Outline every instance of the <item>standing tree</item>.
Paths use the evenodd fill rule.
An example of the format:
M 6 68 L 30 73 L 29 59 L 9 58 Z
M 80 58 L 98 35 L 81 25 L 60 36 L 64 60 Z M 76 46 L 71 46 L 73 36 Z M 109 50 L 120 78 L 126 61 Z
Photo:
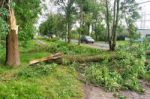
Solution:
M 107 26 L 108 38 L 109 46 L 111 51 L 114 51 L 115 50 L 116 42 L 117 30 L 119 21 L 124 20 L 125 20 L 125 21 L 127 25 L 128 30 L 130 37 L 137 32 L 134 31 L 136 30 L 135 27 L 135 23 L 136 21 L 139 17 L 138 9 L 139 9 L 138 5 L 135 0 L 114 0 L 113 3 L 113 10 L 112 8 L 113 13 L 111 13 L 111 10 L 109 6 L 111 5 L 111 2 L 109 0 L 105 0 L 106 8 L 106 22 Z M 118 18 L 120 17 L 123 19 Z M 112 18 L 112 20 L 109 19 Z M 120 5 L 121 3 L 121 7 Z M 123 13 L 120 13 L 121 12 Z
M 40 25 L 39 29 L 41 34 L 44 35 L 50 36 L 50 35 L 54 34 L 58 37 L 62 37 L 63 38 L 64 31 L 65 33 L 66 31 L 65 26 L 66 28 L 65 24 L 65 20 L 63 19 L 65 19 L 63 15 L 59 14 L 50 14 L 48 18 L 45 22 Z
M 137 35 L 136 31 L 136 27 L 135 22 L 136 24 L 137 19 L 141 18 L 140 17 L 138 10 L 140 9 L 138 5 L 135 0 L 124 0 L 121 4 L 122 17 L 124 18 L 126 23 L 130 39 L 130 45 L 132 43 L 133 39 L 135 39 Z
M 79 10 L 79 14 L 80 28 L 79 36 L 79 40 L 78 44 L 80 44 L 80 38 L 81 34 L 84 35 L 82 34 L 86 35 L 90 35 L 90 27 L 91 27 L 93 23 L 93 19 L 94 21 L 96 17 L 97 18 L 99 14 L 100 7 L 99 6 L 99 2 L 98 4 L 97 0 L 76 0 L 76 4 L 78 5 Z
M 109 47 L 111 51 L 114 51 L 116 47 L 116 43 L 117 31 L 116 33 L 117 30 L 119 18 L 120 4 L 120 0 L 114 0 L 113 3 L 113 12 L 112 21 L 112 25 L 111 27 L 111 23 L 110 19 L 111 15 L 109 11 L 110 11 L 109 2 L 108 0 L 105 1 L 106 5 L 106 21 L 107 27 L 108 37 Z
M 6 43 L 6 64 L 11 66 L 15 66 L 20 65 L 19 51 L 18 44 L 18 34 L 17 36 L 18 32 L 18 26 L 16 24 L 16 20 L 13 8 L 11 3 L 13 2 L 9 0 L 2 0 L 1 4 L 0 2 L 1 6 L 2 7 L 3 7 L 7 8 L 9 13 L 8 16 L 7 20 L 6 20 L 9 26 L 9 32 L 7 36 Z
M 79 10 L 78 8 L 79 12 L 79 19 L 80 23 L 79 34 L 78 41 L 78 45 L 80 45 L 81 41 L 80 42 L 81 34 L 83 34 L 83 28 L 84 20 L 84 16 L 83 5 L 85 0 L 76 0 L 76 2 L 78 6 Z
M 72 42 L 71 41 L 71 32 L 70 34 L 72 27 L 72 26 L 74 19 L 73 21 L 74 17 L 73 17 L 76 11 L 75 2 L 75 0 L 56 0 L 56 3 L 61 6 L 61 8 L 63 11 L 65 15 L 66 22 L 67 28 L 67 33 L 68 43 Z

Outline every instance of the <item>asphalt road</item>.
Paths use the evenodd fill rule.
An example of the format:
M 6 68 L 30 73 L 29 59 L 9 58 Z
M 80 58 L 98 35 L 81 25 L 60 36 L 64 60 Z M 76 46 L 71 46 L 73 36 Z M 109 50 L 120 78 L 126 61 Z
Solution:
M 93 43 L 95 44 L 91 44 L 81 43 L 81 45 L 83 45 L 94 48 L 99 49 L 108 50 L 109 48 L 109 47 L 108 43 L 104 42 L 98 42 L 100 41 Z M 71 40 L 71 44 L 72 43 L 78 44 L 78 40 Z

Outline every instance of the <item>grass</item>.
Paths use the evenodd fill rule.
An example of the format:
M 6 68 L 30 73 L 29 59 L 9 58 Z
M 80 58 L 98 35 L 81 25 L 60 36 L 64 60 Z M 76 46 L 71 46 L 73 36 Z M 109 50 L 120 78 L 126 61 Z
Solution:
M 77 79 L 78 74 L 74 69 L 59 65 L 55 64 L 50 64 L 48 65 L 43 63 L 32 67 L 28 66 L 28 63 L 30 60 L 39 58 L 52 54 L 52 52 L 42 46 L 42 48 L 37 42 L 33 41 L 30 41 L 26 42 L 21 42 L 20 47 L 20 54 L 22 65 L 17 68 L 12 68 L 6 67 L 4 63 L 5 55 L 5 49 L 3 48 L 0 49 L 1 60 L 0 69 L 0 97 L 3 99 L 52 99 L 82 99 L 82 92 L 83 92 L 82 88 L 82 84 Z
M 129 42 L 127 41 L 117 41 L 117 45 L 122 46 L 129 44 Z
M 64 42 L 61 41 L 45 40 L 46 44 L 47 42 L 49 46 L 49 52 L 54 52 L 52 53 L 57 52 L 62 52 L 67 55 L 96 55 L 100 53 L 101 53 L 105 52 L 102 50 L 91 48 L 90 48 L 86 46 L 79 46 L 76 44 L 68 44 Z
M 77 75 L 77 73 L 73 70 L 62 66 L 58 66 L 55 64 L 50 64 L 52 65 L 48 65 L 45 67 L 41 65 L 40 65 L 36 67 L 23 67 L 19 68 L 16 70 L 12 69 L 1 74 L 2 78 L 1 76 L 0 83 L 0 94 L 1 98 L 8 99 L 17 99 L 15 98 L 22 99 L 28 99 L 26 98 L 35 99 L 47 99 L 45 98 L 52 99 L 81 99 L 82 97 L 82 91 L 80 82 L 76 79 Z
M 21 42 L 20 45 L 20 54 L 22 65 L 17 68 L 11 68 L 4 66 L 5 52 L 5 48 L 0 48 L 0 55 L 3 57 L 0 57 L 1 62 L 0 75 L 0 97 L 8 99 L 15 99 L 19 97 L 19 99 L 28 99 L 26 98 L 35 99 L 35 98 L 42 99 L 48 98 L 49 99 L 82 99 L 83 97 L 82 83 L 78 79 L 78 73 L 82 74 L 83 77 L 88 81 L 96 85 L 101 86 L 108 90 L 112 91 L 116 91 L 124 89 L 129 90 L 139 91 L 143 91 L 140 85 L 139 81 L 139 77 L 142 76 L 144 68 L 144 62 L 142 58 L 136 56 L 141 55 L 141 51 L 134 49 L 129 51 L 126 49 L 121 48 L 121 49 L 115 52 L 111 52 L 97 49 L 90 48 L 85 46 L 80 46 L 73 44 L 67 44 L 61 41 L 57 40 L 42 40 L 44 44 L 40 44 L 39 42 L 32 40 L 33 41 Z M 34 59 L 41 58 L 50 54 L 56 53 L 61 52 L 70 57 L 70 59 L 82 58 L 85 59 L 89 56 L 95 56 L 99 55 L 107 58 L 102 61 L 86 63 L 81 64 L 81 63 L 74 62 L 62 65 L 54 64 L 46 64 L 44 63 L 38 64 L 32 67 L 28 66 L 29 61 Z M 108 56 L 109 57 L 115 55 L 119 57 L 113 59 L 108 60 Z M 119 42 L 120 45 L 125 46 L 127 42 Z M 149 72 L 145 78 L 149 79 Z

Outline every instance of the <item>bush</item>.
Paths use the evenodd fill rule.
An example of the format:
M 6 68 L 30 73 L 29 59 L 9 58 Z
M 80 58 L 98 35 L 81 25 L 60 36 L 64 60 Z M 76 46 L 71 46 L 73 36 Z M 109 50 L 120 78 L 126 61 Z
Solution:
M 86 79 L 97 85 L 103 86 L 104 87 L 110 91 L 114 91 L 120 89 L 121 86 L 120 83 L 122 80 L 121 76 L 116 72 L 112 72 L 105 66 L 99 66 L 95 65 L 97 66 L 93 66 L 89 67 L 86 71 L 86 72 L 85 76 L 86 74 Z
M 97 49 L 90 48 L 88 47 L 80 46 L 73 44 L 68 44 L 64 42 L 60 41 L 56 41 L 52 39 L 51 41 L 51 39 L 49 40 L 45 41 L 49 43 L 48 50 L 48 52 L 52 53 L 59 52 L 63 52 L 64 54 L 71 55 L 94 55 L 99 53 L 102 52 L 101 50 Z
M 62 15 L 49 15 L 48 19 L 43 23 L 40 25 L 39 30 L 40 28 L 40 33 L 43 35 L 47 35 L 48 36 L 54 34 L 57 36 L 62 36 L 65 31 L 66 31 L 65 28 L 65 23 L 64 19 Z
M 140 92 L 143 92 L 143 90 L 139 82 L 139 78 L 143 76 L 145 74 L 144 65 L 144 60 L 141 58 L 136 58 L 135 56 L 128 52 L 128 53 L 124 51 L 117 51 L 116 54 L 118 58 L 114 59 L 110 61 L 106 60 L 96 65 L 92 64 L 89 68 L 85 69 L 85 75 L 86 79 L 95 84 L 98 85 L 102 86 L 111 91 L 114 91 L 122 89 L 128 89 Z

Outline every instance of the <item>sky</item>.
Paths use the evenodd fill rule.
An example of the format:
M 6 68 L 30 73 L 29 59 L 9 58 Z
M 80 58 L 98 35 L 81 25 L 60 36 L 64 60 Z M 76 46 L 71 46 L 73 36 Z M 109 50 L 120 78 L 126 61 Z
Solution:
M 146 3 L 138 5 L 142 8 L 141 9 L 139 12 L 141 16 L 141 18 L 137 21 L 136 25 L 137 24 L 138 29 L 150 29 L 150 2 L 148 2 Z M 56 13 L 58 7 L 53 5 L 50 1 L 51 0 L 41 0 L 42 3 L 40 5 L 42 8 L 43 6 L 41 14 L 38 15 L 38 18 L 36 24 L 35 22 L 35 26 L 37 29 L 37 31 L 41 23 L 43 23 L 47 18 L 48 13 Z M 150 0 L 136 0 L 138 4 L 139 3 L 147 1 L 150 1 Z M 43 7 L 44 5 L 47 9 L 47 10 Z
M 150 2 L 146 2 L 148 3 L 144 3 L 139 5 L 141 8 L 141 10 L 139 12 L 141 16 L 141 17 L 137 22 L 137 27 L 140 29 L 150 29 Z M 150 0 L 135 0 L 139 3 L 147 1 L 150 1 Z

